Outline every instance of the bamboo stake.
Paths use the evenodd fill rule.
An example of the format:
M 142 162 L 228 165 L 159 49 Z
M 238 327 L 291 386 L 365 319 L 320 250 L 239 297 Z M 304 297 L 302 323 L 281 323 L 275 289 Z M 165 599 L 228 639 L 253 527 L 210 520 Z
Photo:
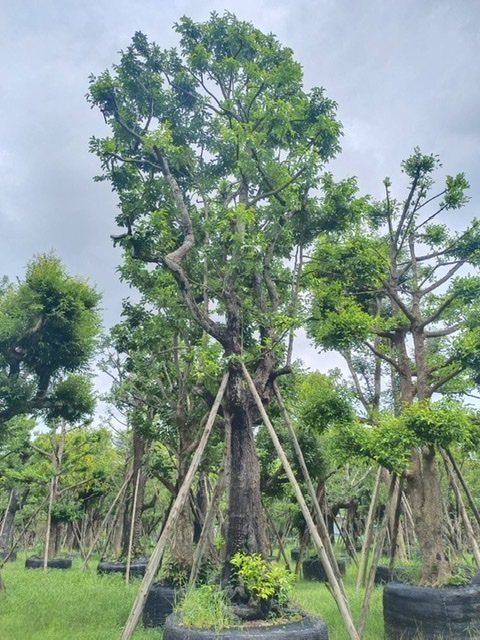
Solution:
M 125 579 L 127 586 L 129 583 L 131 561 L 131 557 L 133 545 L 133 541 L 135 526 L 135 518 L 139 486 L 141 471 L 140 467 L 137 471 L 137 476 L 135 486 L 134 497 L 133 501 L 131 519 L 129 537 L 129 542 L 127 554 L 126 570 L 125 575 Z
M 148 593 L 153 582 L 166 546 L 178 516 L 188 497 L 193 479 L 199 465 L 209 437 L 227 385 L 229 375 L 227 371 L 223 378 L 200 441 L 192 459 L 190 466 L 170 512 L 169 517 L 160 536 L 156 546 L 150 558 L 131 611 L 119 640 L 128 640 L 132 637 L 143 610 Z
M 395 494 L 394 492 L 395 505 L 393 517 L 393 528 L 391 538 L 389 569 L 390 575 L 392 574 L 394 567 L 397 545 L 400 521 L 401 504 L 401 500 L 403 492 L 403 478 L 400 478 L 396 484 Z
M 455 494 L 460 513 L 465 527 L 466 533 L 470 543 L 478 570 L 480 571 L 480 549 L 475 537 L 474 531 L 466 510 L 465 506 L 458 483 L 451 469 L 447 455 L 442 448 L 440 451 L 449 479 L 450 483 Z
M 480 513 L 477 507 L 469 489 L 462 474 L 460 469 L 457 464 L 455 459 L 450 450 L 447 449 L 446 452 L 454 470 L 461 484 L 473 513 L 477 522 L 477 524 L 480 528 Z
M 373 528 L 378 501 L 382 472 L 382 468 L 379 466 L 377 473 L 368 512 L 367 520 L 358 571 L 356 586 L 357 591 L 365 585 L 366 572 L 371 545 L 373 537 Z
M 256 403 L 263 420 L 268 430 L 273 443 L 296 495 L 297 500 L 300 506 L 323 566 L 328 579 L 333 591 L 335 600 L 343 619 L 351 640 L 360 640 L 360 637 L 356 630 L 345 594 L 338 581 L 334 570 L 330 562 L 329 556 L 323 543 L 300 488 L 273 426 L 266 412 L 253 381 L 244 364 L 242 362 L 242 369 L 247 383 Z
M 373 591 L 375 575 L 382 551 L 387 531 L 391 512 L 392 498 L 394 493 L 396 482 L 396 478 L 392 477 L 388 495 L 387 504 L 381 525 L 374 547 L 374 551 L 365 593 L 360 619 L 357 628 L 358 633 L 361 638 L 368 614 L 371 595 Z
M 14 491 L 13 489 L 10 491 L 8 503 L 4 514 L 4 518 L 2 520 L 2 524 L 0 528 L 0 540 L 3 534 L 5 525 L 7 518 L 8 513 L 10 508 L 13 496 Z M 6 542 L 6 546 L 8 546 L 8 539 Z
M 89 559 L 92 553 L 109 518 L 118 500 L 128 484 L 132 476 L 132 472 L 130 472 L 114 499 L 108 510 L 106 515 L 90 548 L 85 557 L 82 567 L 83 572 L 87 567 Z
M 293 426 L 290 419 L 285 405 L 276 381 L 273 384 L 274 391 L 290 436 L 307 486 L 308 492 L 314 506 L 315 514 L 320 535 L 324 544 L 326 552 L 343 596 L 343 600 L 347 601 L 342 579 L 335 556 L 335 555 L 323 514 L 318 501 L 315 489 L 311 480 L 306 463 Z
M 46 540 L 45 539 L 43 566 L 44 571 L 47 571 L 48 561 L 49 548 L 51 525 L 51 516 L 53 503 L 54 489 L 54 477 L 52 477 L 50 483 L 50 487 L 49 502 L 47 519 Z
M 200 536 L 195 552 L 189 579 L 189 585 L 193 585 L 197 578 L 200 565 L 202 559 L 205 551 L 211 529 L 223 494 L 225 490 L 225 472 L 223 463 L 219 473 L 210 504 L 209 504 Z
M 80 554 L 83 561 L 85 558 L 85 554 L 86 556 L 85 550 L 82 539 L 81 530 L 80 526 L 76 525 L 76 523 L 73 523 L 72 526 L 74 536 L 76 539 L 79 546 Z
M 267 520 L 274 535 L 279 545 L 280 554 L 283 558 L 285 562 L 287 570 L 291 571 L 290 570 L 290 564 L 285 552 L 284 542 L 273 521 L 272 517 L 266 508 L 264 506 L 265 515 L 266 513 Z

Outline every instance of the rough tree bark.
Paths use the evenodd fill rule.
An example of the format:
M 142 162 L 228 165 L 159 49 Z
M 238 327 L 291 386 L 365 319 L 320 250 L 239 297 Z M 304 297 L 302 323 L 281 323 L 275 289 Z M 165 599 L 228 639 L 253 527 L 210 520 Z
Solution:
M 133 531 L 133 539 L 131 543 L 133 559 L 142 553 L 140 541 L 142 531 L 141 526 L 141 521 L 142 509 L 144 501 L 146 478 L 143 467 L 143 463 L 146 446 L 145 440 L 138 432 L 134 430 L 132 443 L 133 447 L 133 473 L 130 484 L 130 494 L 124 514 L 123 532 L 121 554 L 122 558 L 127 556 L 130 543 L 130 532 Z M 133 511 L 135 486 L 137 485 L 138 480 L 137 500 Z M 132 528 L 132 517 L 134 523 Z
M 230 570 L 229 559 L 239 550 L 267 556 L 267 546 L 266 529 L 260 491 L 260 470 L 254 441 L 250 392 L 245 389 L 241 367 L 233 363 L 230 367 L 230 376 L 226 394 L 227 405 L 231 421 L 231 467 L 229 492 L 230 498 L 227 512 L 226 533 L 226 562 L 224 566 L 224 578 L 228 579 Z

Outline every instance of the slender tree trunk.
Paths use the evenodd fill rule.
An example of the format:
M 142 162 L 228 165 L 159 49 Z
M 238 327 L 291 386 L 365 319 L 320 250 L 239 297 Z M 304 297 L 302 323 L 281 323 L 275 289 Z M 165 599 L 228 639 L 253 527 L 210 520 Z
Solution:
M 143 462 L 146 446 L 145 440 L 139 433 L 134 430 L 132 438 L 133 450 L 133 473 L 130 485 L 130 499 L 125 510 L 123 532 L 121 556 L 126 558 L 130 549 L 134 558 L 142 553 L 140 546 L 141 532 L 141 521 L 142 509 L 144 501 L 146 478 L 143 468 Z M 129 540 L 132 534 L 134 540 Z M 136 500 L 133 499 L 136 492 Z
M 2 524 L 0 530 L 0 549 L 4 549 L 8 547 L 12 534 L 13 527 L 16 513 L 20 510 L 20 506 L 16 492 L 13 488 L 10 493 L 8 505 L 3 517 Z
M 126 494 L 124 494 L 118 507 L 110 528 L 111 534 L 108 535 L 111 539 L 110 551 L 113 556 L 120 556 L 122 545 L 125 516 L 125 513 L 127 502 Z
M 375 516 L 377 508 L 382 471 L 381 467 L 378 468 L 374 488 L 372 493 L 364 536 L 357 578 L 356 589 L 357 591 L 365 585 L 365 579 L 371 545 L 373 538 Z

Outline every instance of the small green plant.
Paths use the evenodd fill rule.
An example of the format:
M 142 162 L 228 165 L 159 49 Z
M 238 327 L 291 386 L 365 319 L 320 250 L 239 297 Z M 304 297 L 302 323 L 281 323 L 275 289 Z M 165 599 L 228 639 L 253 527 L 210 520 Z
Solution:
M 470 584 L 471 580 L 471 576 L 466 572 L 460 569 L 448 576 L 439 583 L 438 586 L 445 587 L 449 586 L 456 587 L 461 587 Z
M 212 628 L 216 630 L 231 626 L 235 623 L 234 617 L 227 604 L 227 598 L 225 592 L 215 585 L 208 585 L 204 584 L 197 588 L 194 587 L 188 590 L 184 598 L 181 602 L 174 610 L 180 614 L 182 620 L 182 624 L 188 627 L 203 628 Z
M 169 560 L 163 564 L 161 573 L 161 577 L 163 581 L 176 587 L 185 587 L 188 582 L 191 568 L 184 564 L 169 558 Z
M 264 560 L 259 554 L 249 554 L 238 552 L 229 560 L 235 569 L 235 574 L 240 586 L 249 597 L 255 601 L 267 602 L 275 605 L 274 609 L 283 610 L 287 604 L 293 590 L 294 575 L 277 563 Z

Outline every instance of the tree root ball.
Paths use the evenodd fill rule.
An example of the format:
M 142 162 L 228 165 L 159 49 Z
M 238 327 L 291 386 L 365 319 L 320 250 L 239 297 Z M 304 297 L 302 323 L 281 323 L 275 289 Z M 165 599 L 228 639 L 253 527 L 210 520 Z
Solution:
M 174 586 L 158 582 L 153 584 L 148 594 L 143 611 L 143 623 L 144 627 L 159 627 L 164 625 L 167 616 L 173 612 L 174 605 L 181 590 Z
M 115 561 L 109 561 L 101 560 L 97 566 L 97 571 L 99 574 L 118 573 L 125 575 L 127 566 L 125 562 Z M 144 576 L 147 564 L 147 559 L 143 558 L 132 560 L 130 567 L 130 576 Z
M 71 568 L 72 564 L 72 558 L 52 558 L 47 561 L 47 568 L 63 569 L 67 569 Z M 44 564 L 44 558 L 36 556 L 32 556 L 25 561 L 25 567 L 34 569 L 35 568 L 43 568 Z
M 164 631 L 163 640 L 328 640 L 328 631 L 326 623 L 322 619 L 308 616 L 298 622 L 285 622 L 274 624 L 267 624 L 258 621 L 258 625 L 245 626 L 241 628 L 234 627 L 222 630 L 208 629 L 194 629 L 182 626 L 178 614 L 172 614 L 166 620 Z
M 321 560 L 316 555 L 303 561 L 302 565 L 303 571 L 303 576 L 305 580 L 311 580 L 323 582 L 328 582 L 328 579 L 323 567 Z M 345 577 L 346 569 L 346 561 L 338 558 L 337 563 L 341 575 Z
M 383 598 L 385 639 L 390 640 L 407 640 L 421 637 L 424 640 L 433 640 L 439 638 L 449 638 L 449 640 L 480 640 L 480 586 L 452 587 L 427 587 L 403 584 L 398 582 L 391 582 L 384 587 Z
M 408 568 L 400 567 L 394 567 L 392 572 L 390 572 L 390 567 L 385 565 L 378 565 L 375 572 L 374 584 L 378 585 L 382 585 L 393 581 L 400 582 L 408 582 L 409 578 L 409 572 Z

